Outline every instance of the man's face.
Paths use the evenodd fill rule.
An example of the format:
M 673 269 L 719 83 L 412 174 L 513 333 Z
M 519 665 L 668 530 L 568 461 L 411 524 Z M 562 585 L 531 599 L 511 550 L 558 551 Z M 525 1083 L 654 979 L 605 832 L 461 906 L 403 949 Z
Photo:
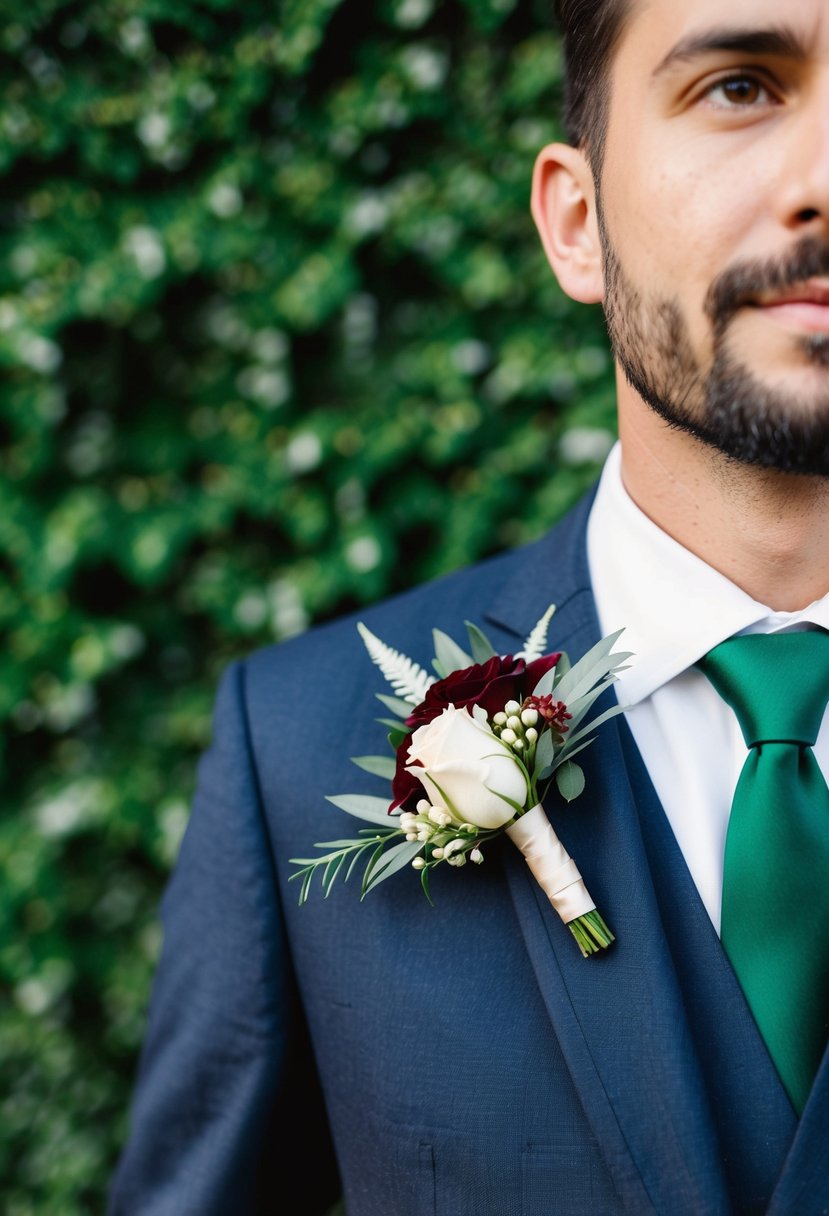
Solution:
M 605 306 L 615 353 L 633 387 L 665 419 L 740 461 L 797 472 L 829 474 L 829 4 L 821 0 L 635 0 L 612 62 L 608 136 L 597 190 L 605 266 Z

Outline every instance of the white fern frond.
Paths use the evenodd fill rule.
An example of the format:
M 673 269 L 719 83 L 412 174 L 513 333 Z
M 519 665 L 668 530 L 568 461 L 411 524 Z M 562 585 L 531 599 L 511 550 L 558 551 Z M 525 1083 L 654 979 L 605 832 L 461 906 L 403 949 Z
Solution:
M 528 663 L 543 656 L 546 650 L 548 627 L 556 608 L 555 604 L 551 604 L 528 636 L 521 651 L 516 654 L 514 658 L 522 658 Z
M 427 689 L 435 682 L 435 678 L 406 656 L 388 646 L 373 634 L 363 623 L 359 622 L 357 627 L 371 659 L 379 668 L 392 687 L 396 695 L 414 705 L 420 704 L 425 697 Z

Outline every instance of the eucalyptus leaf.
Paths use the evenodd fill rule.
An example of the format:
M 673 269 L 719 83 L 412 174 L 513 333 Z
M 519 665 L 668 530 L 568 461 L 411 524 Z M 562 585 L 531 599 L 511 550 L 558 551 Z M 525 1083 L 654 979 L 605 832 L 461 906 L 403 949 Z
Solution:
M 581 767 L 571 761 L 567 761 L 556 768 L 555 773 L 556 784 L 563 798 L 569 803 L 581 794 L 585 786 L 585 778 Z
M 439 629 L 433 629 L 433 636 L 436 661 L 446 676 L 455 671 L 464 669 L 473 665 L 473 658 L 465 651 L 450 637 Z
M 570 700 L 567 704 L 568 712 L 572 715 L 568 724 L 568 731 L 573 732 L 595 702 L 618 678 L 614 675 L 610 674 L 598 683 L 589 692 L 574 700 Z
M 550 695 L 553 691 L 557 675 L 557 668 L 550 668 L 542 677 L 538 682 L 533 690 L 533 695 L 539 697 Z
M 617 704 L 615 704 L 573 733 L 566 735 L 565 744 L 569 745 L 578 741 L 583 738 L 586 734 L 596 730 L 601 724 L 623 712 L 623 707 Z
M 400 698 L 377 693 L 376 697 L 384 706 L 397 716 L 404 720 L 409 717 L 415 707 L 413 702 Z
M 360 756 L 351 757 L 351 761 L 362 770 L 379 777 L 391 780 L 395 776 L 396 764 L 393 758 L 385 756 Z
M 594 740 L 596 736 L 591 736 L 566 752 L 563 748 L 554 758 L 550 765 L 536 777 L 536 781 L 543 781 L 550 777 L 558 767 L 590 745 Z
M 467 621 L 465 622 L 473 658 L 475 663 L 483 664 L 498 654 L 487 637 L 474 623 Z
M 631 655 L 627 654 L 614 656 L 609 660 L 610 653 L 623 630 L 618 630 L 599 641 L 573 666 L 559 682 L 556 689 L 558 698 L 566 702 L 571 699 L 575 699 L 586 692 L 600 679 Z
M 556 694 L 568 704 L 572 701 L 577 701 L 606 679 L 614 682 L 616 678 L 615 672 L 627 669 L 622 661 L 630 656 L 624 652 L 616 655 L 605 656 L 579 672 L 575 666 L 562 682 L 564 690 L 558 689 Z
M 554 742 L 550 731 L 544 731 L 540 736 L 536 748 L 533 776 L 536 780 L 542 772 L 551 764 L 553 758 L 554 748 Z
M 380 718 L 375 721 L 393 731 L 405 734 L 411 733 L 411 728 L 406 726 L 400 719 L 390 719 Z
M 394 819 L 389 816 L 388 808 L 390 804 L 389 799 L 366 795 L 349 795 L 326 796 L 326 800 L 354 817 L 364 821 L 388 827 L 394 825 Z

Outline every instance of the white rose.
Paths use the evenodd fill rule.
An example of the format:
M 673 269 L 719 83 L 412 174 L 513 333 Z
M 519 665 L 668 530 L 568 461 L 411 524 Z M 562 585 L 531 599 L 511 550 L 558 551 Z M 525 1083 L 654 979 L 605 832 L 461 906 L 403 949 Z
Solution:
M 499 828 L 514 817 L 515 811 L 499 794 L 524 807 L 528 792 L 526 779 L 513 754 L 493 733 L 487 723 L 485 711 L 477 705 L 472 712 L 449 705 L 439 716 L 414 731 L 411 737 L 407 767 L 425 788 L 432 804 L 450 812 L 458 822 L 465 821 L 487 830 Z

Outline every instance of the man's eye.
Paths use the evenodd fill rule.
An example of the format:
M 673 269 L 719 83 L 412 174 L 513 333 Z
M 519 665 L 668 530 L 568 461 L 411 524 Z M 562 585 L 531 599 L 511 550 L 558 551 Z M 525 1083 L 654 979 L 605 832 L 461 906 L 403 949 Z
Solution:
M 719 81 L 708 89 L 705 95 L 707 100 L 723 108 L 745 108 L 769 103 L 772 99 L 770 92 L 762 82 L 753 76 L 733 76 Z

